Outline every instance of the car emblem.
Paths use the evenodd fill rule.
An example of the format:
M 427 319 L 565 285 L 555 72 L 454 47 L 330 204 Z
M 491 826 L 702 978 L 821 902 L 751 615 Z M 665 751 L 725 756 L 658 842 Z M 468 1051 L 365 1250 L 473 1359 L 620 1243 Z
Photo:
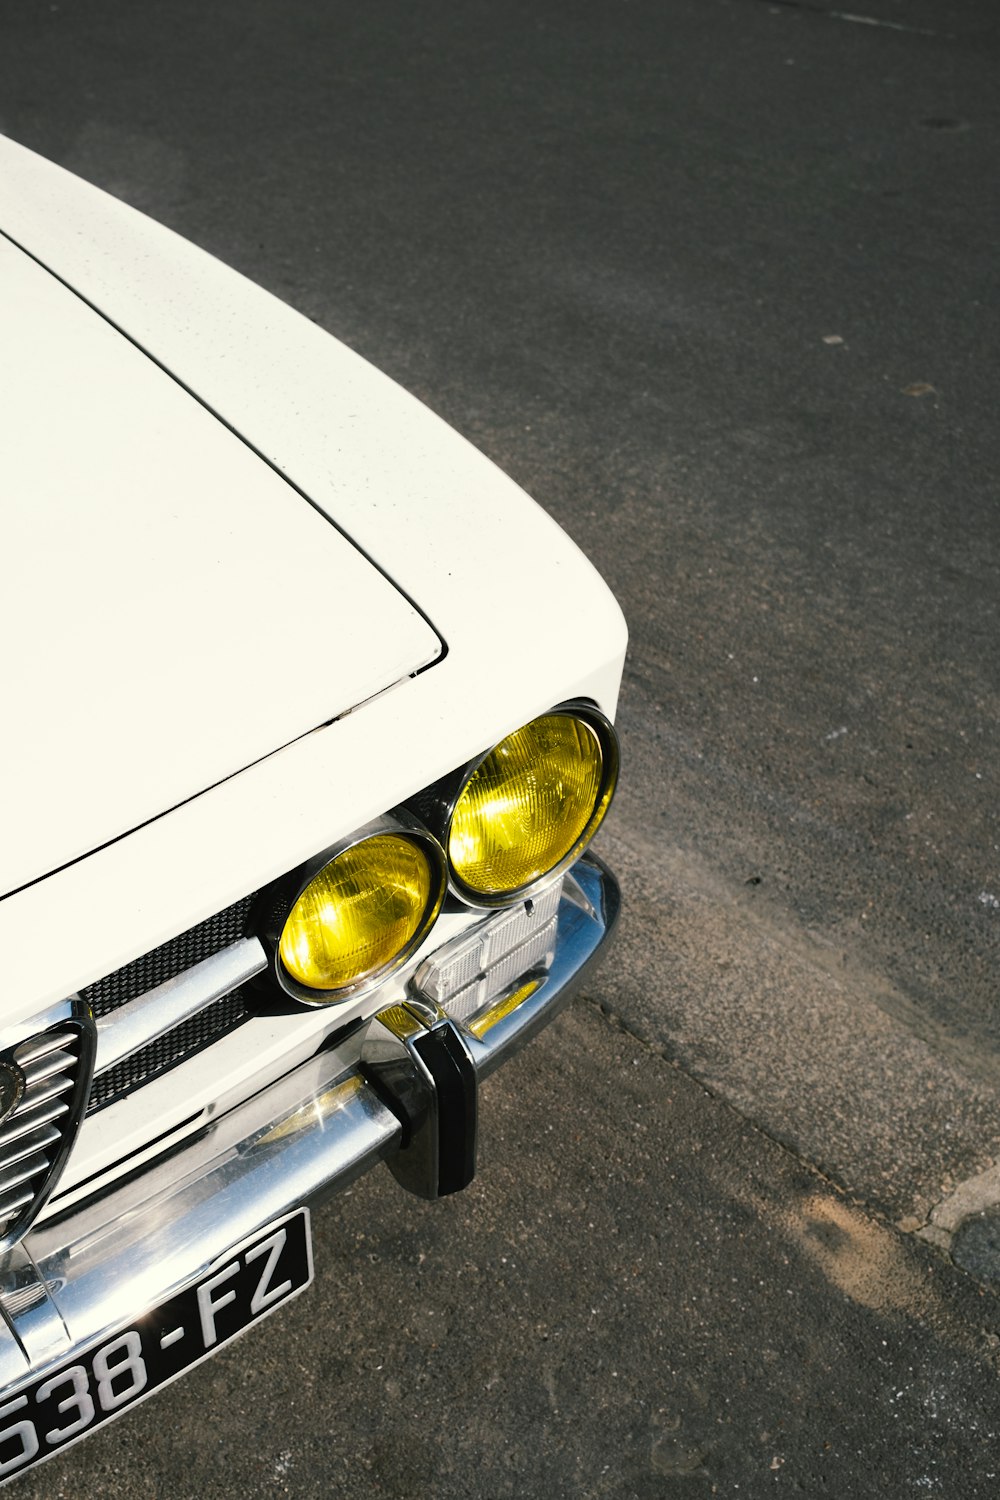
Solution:
M 11 1061 L 0 1061 L 0 1124 L 10 1115 L 20 1101 L 25 1088 L 25 1077 L 20 1068 Z

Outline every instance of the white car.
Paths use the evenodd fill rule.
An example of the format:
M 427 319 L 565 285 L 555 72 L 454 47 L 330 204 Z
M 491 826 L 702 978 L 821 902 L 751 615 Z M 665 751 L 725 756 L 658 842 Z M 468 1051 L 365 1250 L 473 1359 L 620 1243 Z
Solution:
M 311 1277 L 308 1207 L 384 1159 L 404 1186 L 429 1198 L 461 1189 L 475 1169 L 478 1081 L 555 1014 L 610 932 L 619 906 L 615 879 L 585 848 L 609 805 L 619 765 L 613 719 L 627 637 L 619 608 L 578 548 L 511 481 L 411 397 L 312 323 L 164 228 L 22 148 L 0 139 L 0 263 L 3 511 L 4 767 L 0 787 L 0 939 L 5 957 L 0 1078 L 0 1478 L 16 1475 L 137 1402 L 304 1287 Z

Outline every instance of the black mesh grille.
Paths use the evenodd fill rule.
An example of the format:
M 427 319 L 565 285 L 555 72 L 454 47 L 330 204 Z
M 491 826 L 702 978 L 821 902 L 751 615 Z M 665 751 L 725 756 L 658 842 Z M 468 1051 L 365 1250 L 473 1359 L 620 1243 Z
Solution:
M 244 1002 L 244 991 L 241 987 L 99 1075 L 94 1079 L 88 1110 L 91 1114 L 126 1095 L 199 1052 L 249 1019 L 249 1012 Z
M 95 1016 L 99 1018 L 192 967 L 244 936 L 247 917 L 256 893 L 254 893 L 85 988 L 82 993 L 91 1006 Z

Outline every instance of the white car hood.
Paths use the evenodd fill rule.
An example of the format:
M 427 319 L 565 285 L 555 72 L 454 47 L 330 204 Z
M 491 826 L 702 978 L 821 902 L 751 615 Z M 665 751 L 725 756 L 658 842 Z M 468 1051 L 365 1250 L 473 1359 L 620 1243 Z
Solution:
M 157 365 L 25 253 L 0 237 L 0 424 L 3 658 L 5 774 L 0 786 L 0 895 L 20 888 L 164 813 L 412 674 L 439 655 L 442 643 L 423 617 L 329 520 Z

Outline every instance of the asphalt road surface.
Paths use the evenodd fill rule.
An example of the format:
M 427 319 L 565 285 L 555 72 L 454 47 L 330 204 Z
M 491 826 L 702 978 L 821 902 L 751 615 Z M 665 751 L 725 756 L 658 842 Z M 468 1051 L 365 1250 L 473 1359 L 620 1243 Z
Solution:
M 863 15 L 820 0 L 633 0 L 492 5 L 174 0 L 161 6 L 5 0 L 0 10 L 0 129 L 156 216 L 285 298 L 416 392 L 534 494 L 593 557 L 623 602 L 633 636 L 621 706 L 624 782 L 600 849 L 622 874 L 626 903 L 619 944 L 582 999 L 486 1091 L 482 1172 L 466 1195 L 432 1207 L 407 1198 L 382 1171 L 316 1215 L 317 1286 L 243 1342 L 18 1486 L 20 1495 L 451 1497 L 652 1500 L 683 1495 L 995 1496 L 1000 1472 L 1000 1145 L 1000 931 L 997 320 L 998 13 L 988 0 L 866 0 Z M 513 579 L 491 582 L 489 618 L 526 614 Z

